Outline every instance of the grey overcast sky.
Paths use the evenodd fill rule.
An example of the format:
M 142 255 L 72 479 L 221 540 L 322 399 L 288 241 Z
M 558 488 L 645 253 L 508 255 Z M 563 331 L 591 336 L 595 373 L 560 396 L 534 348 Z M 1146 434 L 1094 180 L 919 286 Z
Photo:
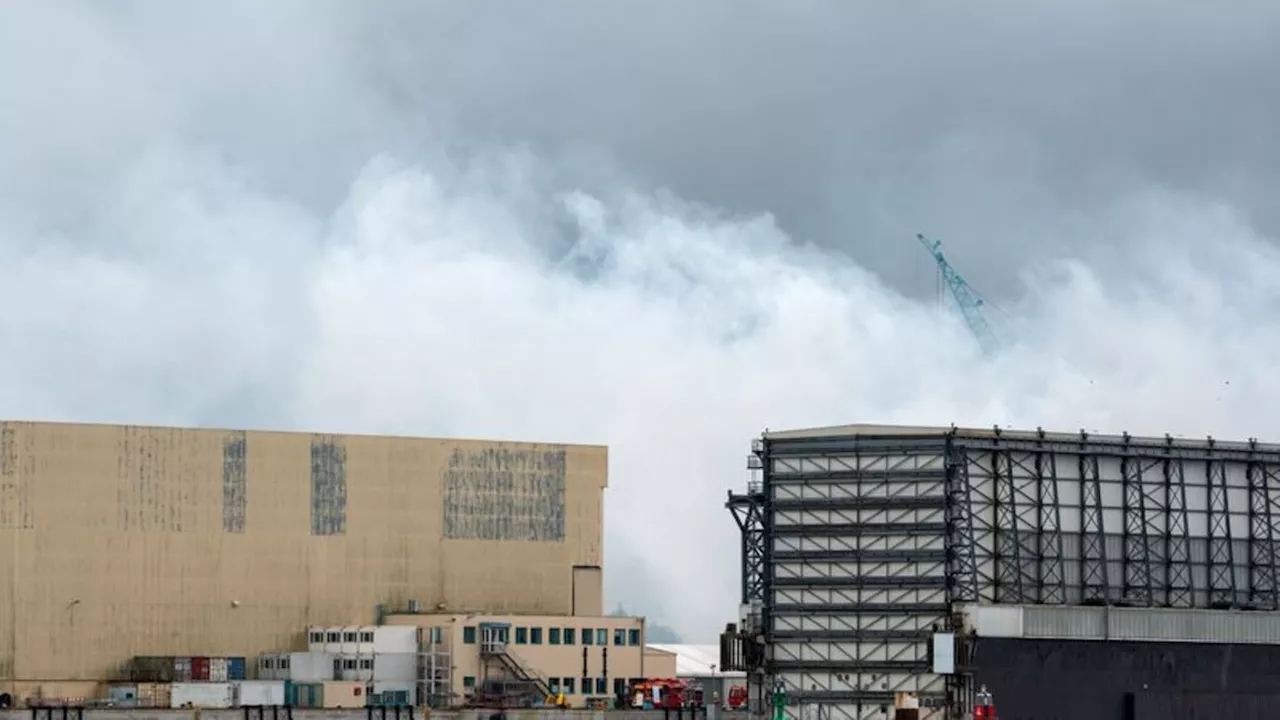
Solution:
M 1278 350 L 1280 144 L 1273 139 L 1280 105 L 1280 4 L 1272 2 L 882 2 L 703 0 L 489 2 L 230 0 L 221 3 L 44 1 L 0 5 L 0 290 L 4 416 L 462 435 L 609 443 L 607 595 L 703 641 L 735 613 L 737 560 L 723 490 L 741 483 L 748 440 L 762 428 L 853 421 L 996 424 L 1280 437 L 1280 381 L 1269 365 Z M 994 317 L 1005 350 L 983 361 L 956 316 L 935 310 L 933 265 L 912 239 L 920 231 L 942 238 L 955 265 L 1005 311 Z

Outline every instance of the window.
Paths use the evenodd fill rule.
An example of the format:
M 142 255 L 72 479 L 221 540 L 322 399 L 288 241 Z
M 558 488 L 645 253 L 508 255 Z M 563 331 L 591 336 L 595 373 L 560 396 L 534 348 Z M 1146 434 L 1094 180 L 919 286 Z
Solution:
M 348 631 L 344 633 L 343 642 L 348 643 L 357 643 L 357 631 Z
M 438 644 L 442 643 L 442 627 L 431 627 L 428 634 L 429 639 L 429 643 Z
M 463 629 L 463 640 L 464 644 L 475 644 L 476 640 L 476 626 L 465 626 Z
M 604 646 L 608 644 L 608 634 L 607 629 L 603 628 L 596 629 L 596 645 Z
M 517 627 L 515 630 L 515 640 L 516 644 L 522 645 L 528 643 L 528 629 L 525 627 Z
M 628 645 L 634 647 L 640 645 L 641 634 L 639 629 L 630 629 L 628 632 Z
M 556 627 L 548 628 L 548 643 L 551 645 L 559 645 L 561 641 L 561 629 Z M 571 641 L 566 644 L 572 644 Z
M 571 677 L 563 678 L 562 685 L 565 694 L 575 694 L 575 679 Z
M 342 660 L 343 665 L 343 669 L 348 670 L 356 670 L 356 660 L 353 658 L 346 658 Z
M 613 631 L 613 642 L 614 646 L 624 646 L 626 643 L 626 630 L 620 628 Z
M 361 670 L 373 670 L 373 662 L 372 658 L 361 658 L 359 662 Z
M 530 634 L 529 643 L 535 645 L 541 645 L 543 641 L 543 629 L 540 627 L 530 628 Z
M 371 631 L 362 631 L 360 634 L 360 638 L 359 642 L 364 643 L 370 643 L 374 642 L 374 633 Z
M 582 645 L 592 645 L 594 636 L 592 628 L 583 628 L 582 631 Z
M 588 695 L 592 694 L 592 679 L 588 677 L 582 677 L 581 680 L 581 689 L 583 694 Z
M 313 644 L 323 644 L 325 640 L 324 632 L 320 631 L 312 631 L 309 635 L 309 642 Z
M 575 634 L 575 628 L 564 628 L 563 635 L 563 641 L 565 645 L 573 645 L 576 643 Z
M 340 642 L 340 633 L 336 632 L 328 632 L 327 635 L 327 642 L 329 643 L 336 644 Z
M 626 684 L 624 678 L 615 678 L 613 682 L 613 691 L 615 696 L 621 696 L 625 694 L 626 690 Z
M 476 684 L 476 678 L 473 676 L 464 676 L 463 681 L 464 687 L 469 688 L 474 688 Z
M 552 694 L 559 693 L 559 678 L 552 677 L 548 679 L 548 685 Z
M 595 691 L 597 695 L 603 695 L 607 693 L 607 677 L 597 677 L 595 684 Z
M 274 669 L 274 658 L 270 656 L 264 656 L 260 658 L 260 667 L 263 669 Z
M 286 670 L 290 669 L 290 658 L 287 656 L 282 656 L 279 660 L 277 667 L 277 669 Z

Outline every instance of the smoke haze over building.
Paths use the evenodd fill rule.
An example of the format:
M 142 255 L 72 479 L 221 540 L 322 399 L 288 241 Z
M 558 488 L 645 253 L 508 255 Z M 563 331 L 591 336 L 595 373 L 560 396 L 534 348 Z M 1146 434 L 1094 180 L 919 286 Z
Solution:
M 4 417 L 493 437 L 609 444 L 612 475 L 606 501 L 606 595 L 699 641 L 732 616 L 738 593 L 737 533 L 722 505 L 726 488 L 742 483 L 749 439 L 763 428 L 850 422 L 999 425 L 1280 439 L 1279 321 L 1280 149 L 1272 137 L 1280 89 L 1280 4 L 1240 1 L 1227 10 L 1135 3 L 884 4 L 719 2 L 511 3 L 336 2 L 103 3 L 48 1 L 0 8 L 0 338 Z M 958 318 L 936 311 L 933 264 L 914 241 L 916 231 L 940 237 L 957 268 L 1006 312 L 992 315 L 1005 349 L 985 361 Z

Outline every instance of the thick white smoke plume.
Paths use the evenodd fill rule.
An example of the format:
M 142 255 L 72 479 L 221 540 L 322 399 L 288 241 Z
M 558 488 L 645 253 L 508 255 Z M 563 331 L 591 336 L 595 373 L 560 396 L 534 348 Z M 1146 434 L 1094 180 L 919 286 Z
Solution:
M 607 596 L 704 641 L 734 613 L 738 586 L 736 531 L 723 505 L 725 490 L 743 483 L 749 440 L 763 429 L 854 422 L 990 425 L 1280 438 L 1280 378 L 1271 365 L 1280 347 L 1280 254 L 1255 228 L 1250 209 L 1221 188 L 1126 175 L 1113 197 L 1054 202 L 1055 183 L 1039 175 L 1044 148 L 1024 138 L 991 148 L 1000 131 L 946 126 L 905 174 L 847 186 L 860 218 L 840 232 L 790 236 L 809 209 L 790 195 L 786 214 L 735 186 L 742 177 L 690 180 L 678 165 L 654 161 L 632 175 L 622 131 L 577 145 L 549 140 L 537 112 L 556 118 L 557 95 L 527 100 L 528 139 L 491 94 L 519 92 L 519 84 L 484 85 L 520 63 L 481 41 L 405 56 L 417 31 L 437 40 L 492 22 L 487 42 L 515 41 L 516 20 L 380 4 L 398 24 L 348 3 L 95 4 L 46 1 L 0 9 L 0 255 L 0 414 L 14 418 L 204 424 L 607 443 L 613 458 L 607 504 Z M 939 235 L 960 269 L 991 284 L 1005 313 L 992 313 L 1005 350 L 985 360 L 959 319 L 934 307 L 931 260 L 913 243 L 916 230 Z M 672 129 L 688 155 L 715 160 L 715 131 L 691 138 Z M 633 103 L 620 111 L 641 132 L 663 117 Z M 1036 242 L 1015 246 L 999 228 L 1004 212 L 1018 232 L 1037 229 Z M 870 152 L 844 135 L 826 149 L 834 157 Z M 791 181 L 821 185 L 841 176 L 813 170 Z M 1002 200 L 972 190 L 983 183 L 1019 191 Z M 418 95 L 407 91 L 415 66 L 432 79 Z M 840 227 L 844 214 L 816 204 L 811 210 Z M 924 157 L 953 162 L 922 179 Z M 690 87 L 670 90 L 672 114 Z M 790 142 L 762 131 L 758 143 Z M 983 246 L 987 230 L 1005 239 Z

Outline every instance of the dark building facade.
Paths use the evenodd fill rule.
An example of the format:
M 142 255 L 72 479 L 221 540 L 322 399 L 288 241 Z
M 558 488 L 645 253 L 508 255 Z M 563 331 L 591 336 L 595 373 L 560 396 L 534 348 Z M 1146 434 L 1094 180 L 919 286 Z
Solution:
M 1258 443 L 1025 431 L 856 425 L 766 434 L 753 443 L 750 466 L 759 472 L 744 494 L 731 493 L 728 504 L 742 528 L 744 633 L 764 641 L 753 676 L 759 687 L 786 686 L 796 717 L 879 718 L 900 692 L 919 697 L 924 717 L 963 717 L 982 684 L 994 694 L 1001 717 L 1140 717 L 1179 702 L 1266 707 L 1269 695 L 1255 679 L 1280 671 L 1269 643 L 1280 643 L 1276 548 L 1280 535 L 1280 446 Z M 1212 672 L 1190 659 L 1196 648 L 1232 661 Z M 1206 677 L 1175 693 L 1179 673 Z M 1058 665 L 1059 673 L 1031 669 L 1041 656 Z M 1096 695 L 1089 708 L 1068 703 Z M 1042 708 L 1029 706 L 1037 695 L 1046 698 Z

